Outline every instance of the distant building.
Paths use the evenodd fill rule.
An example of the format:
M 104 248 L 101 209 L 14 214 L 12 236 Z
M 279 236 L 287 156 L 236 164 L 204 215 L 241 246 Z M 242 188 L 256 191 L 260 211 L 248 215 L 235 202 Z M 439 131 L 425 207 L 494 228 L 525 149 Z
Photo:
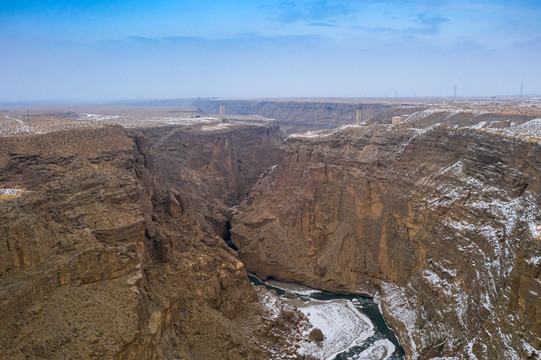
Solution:
M 411 115 L 403 115 L 399 116 L 396 116 L 392 117 L 392 125 L 395 125 L 401 122 L 409 117 Z
M 402 121 L 402 117 L 400 116 L 396 116 L 392 117 L 392 125 L 394 125 L 400 123 Z

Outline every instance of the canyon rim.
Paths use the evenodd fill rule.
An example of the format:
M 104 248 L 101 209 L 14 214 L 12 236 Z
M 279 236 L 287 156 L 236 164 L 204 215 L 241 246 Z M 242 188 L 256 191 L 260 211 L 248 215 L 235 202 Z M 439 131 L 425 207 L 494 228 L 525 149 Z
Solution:
M 538 100 L 488 101 L 394 103 L 390 102 L 243 100 L 225 102 L 230 115 L 225 121 L 216 115 L 220 101 L 196 100 L 187 111 L 164 107 L 120 108 L 33 109 L 27 116 L 14 107 L 0 114 L 0 348 L 0 358 L 225 359 L 309 358 L 297 352 L 307 320 L 303 313 L 267 289 L 251 285 L 246 274 L 302 284 L 340 294 L 368 295 L 377 300 L 385 319 L 398 337 L 408 359 L 538 359 L 541 355 L 541 105 Z M 355 109 L 361 110 L 363 124 L 355 124 Z

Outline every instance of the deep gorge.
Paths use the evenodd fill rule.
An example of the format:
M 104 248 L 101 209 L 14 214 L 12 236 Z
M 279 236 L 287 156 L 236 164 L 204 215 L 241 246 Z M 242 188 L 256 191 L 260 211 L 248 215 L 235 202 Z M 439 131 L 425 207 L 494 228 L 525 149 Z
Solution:
M 0 200 L 0 248 L 1 302 L 0 353 L 8 359 L 57 358 L 60 353 L 83 358 L 152 359 L 185 358 L 207 359 L 284 358 L 295 356 L 294 341 L 301 314 L 284 307 L 277 318 L 270 318 L 260 299 L 270 295 L 248 283 L 247 272 L 339 293 L 380 297 L 384 316 L 398 336 L 409 360 L 441 357 L 507 359 L 533 357 L 541 346 L 539 241 L 541 150 L 539 142 L 528 142 L 470 128 L 458 128 L 422 118 L 428 126 L 389 126 L 390 115 L 379 109 L 380 124 L 342 129 L 311 137 L 295 136 L 286 139 L 278 127 L 239 125 L 203 130 L 201 125 L 168 126 L 128 129 L 115 126 L 0 139 L 0 180 L 2 187 L 26 190 L 18 197 Z M 238 254 L 225 243 L 229 238 L 239 250 Z

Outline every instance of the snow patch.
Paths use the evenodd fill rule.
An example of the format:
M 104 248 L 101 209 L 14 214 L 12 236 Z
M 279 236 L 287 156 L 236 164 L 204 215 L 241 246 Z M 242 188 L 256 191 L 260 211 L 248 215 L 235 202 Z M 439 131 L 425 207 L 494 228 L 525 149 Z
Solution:
M 391 357 L 396 348 L 394 344 L 387 339 L 381 339 L 376 341 L 367 349 L 361 353 L 355 356 L 351 359 L 360 360 L 384 360 L 391 359 Z
M 541 357 L 541 350 L 539 349 L 534 348 L 533 346 L 523 340 L 522 339 L 524 349 L 528 355 L 535 354 L 537 358 Z
M 203 131 L 211 131 L 224 129 L 232 126 L 232 124 L 230 123 L 221 123 L 211 126 L 204 126 L 200 129 Z
M 13 121 L 15 121 L 17 124 L 16 128 L 0 129 L 0 135 L 11 135 L 25 133 L 30 133 L 32 129 L 21 120 L 6 114 L 4 118 Z
M 317 293 L 321 293 L 321 291 L 316 289 L 311 288 L 307 286 L 292 283 L 288 283 L 276 280 L 271 279 L 266 281 L 266 284 L 279 289 L 290 292 L 300 295 L 309 295 Z
M 499 128 L 493 129 L 486 128 L 482 129 L 478 129 L 478 131 L 482 131 L 487 133 L 499 135 L 508 138 L 523 142 L 528 142 L 541 143 L 541 119 L 534 119 L 520 125 L 512 126 L 508 128 L 504 129 Z
M 118 119 L 121 117 L 119 116 L 108 115 L 90 114 L 82 114 L 80 115 L 84 115 L 88 120 L 99 121 L 109 120 Z
M 322 331 L 325 337 L 323 341 L 319 344 L 311 342 L 300 343 L 299 354 L 308 354 L 318 358 L 333 359 L 337 354 L 346 350 L 354 346 L 360 345 L 367 339 L 375 333 L 374 328 L 369 319 L 369 318 L 356 309 L 352 302 L 347 300 L 334 301 L 313 301 L 304 306 L 299 306 L 299 310 L 306 316 L 311 324 Z
M 480 122 L 475 125 L 470 127 L 472 129 L 481 129 L 485 127 L 487 123 L 486 121 L 482 121 Z
M 537 266 L 541 265 L 541 256 L 537 256 L 525 261 L 527 262 L 526 263 Z
M 541 135 L 541 119 L 534 119 L 517 126 L 515 127 L 518 129 L 523 130 Z
M 281 312 L 281 305 L 279 299 L 275 296 L 269 293 L 265 293 L 263 297 L 261 299 L 260 297 L 260 302 L 264 307 L 270 319 L 277 319 Z
M 541 224 L 533 223 L 534 222 L 529 222 L 529 229 L 533 237 L 537 239 L 541 239 Z
M 468 299 L 466 294 L 459 284 L 454 281 L 449 281 L 441 277 L 432 271 L 425 269 L 422 273 L 422 277 L 427 281 L 435 291 L 446 295 L 448 299 L 454 300 L 454 304 L 453 304 L 459 320 L 464 327 L 466 326 L 463 320 L 467 310 L 468 305 L 467 301 Z M 492 308 L 490 301 L 488 301 L 484 304 L 487 309 L 491 310 Z
M 412 128 L 407 129 L 413 132 L 412 136 L 403 144 L 401 148 L 397 153 L 402 154 L 413 139 L 426 133 L 432 131 L 437 128 L 441 125 L 441 123 L 437 123 L 425 128 L 422 129 Z M 406 122 L 410 119 L 406 120 L 404 121 Z
M 326 129 L 311 131 L 300 133 L 296 133 L 289 135 L 286 139 L 286 141 L 291 138 L 317 138 L 326 137 L 331 135 L 348 129 L 359 128 L 364 128 L 367 126 L 365 125 L 348 124 L 350 125 L 345 125 L 337 127 L 332 130 Z
M 26 190 L 18 189 L 11 189 L 7 188 L 9 189 L 0 189 L 0 195 L 15 195 L 15 196 L 19 195 Z
M 476 357 L 473 353 L 473 345 L 474 345 L 473 341 L 471 342 L 469 342 L 466 348 L 468 354 L 470 358 L 470 359 L 475 360 L 473 359 L 478 360 L 477 355 Z
M 382 303 L 385 307 L 385 309 L 390 316 L 404 325 L 409 339 L 406 343 L 410 344 L 413 353 L 411 357 L 415 357 L 417 353 L 416 344 L 414 338 L 417 332 L 416 324 L 417 322 L 417 314 L 412 303 L 415 303 L 416 299 L 406 296 L 405 290 L 401 287 L 392 283 L 382 282 L 380 285 L 382 292 Z
M 463 162 L 459 160 L 453 164 L 440 170 L 436 175 L 442 175 L 448 173 L 458 177 L 463 175 L 464 173 L 464 164 Z
M 292 134 L 288 136 L 287 140 L 291 138 L 317 138 L 329 136 L 333 134 L 333 132 L 329 132 L 328 130 L 319 130 L 315 131 L 309 131 L 302 133 L 298 133 Z

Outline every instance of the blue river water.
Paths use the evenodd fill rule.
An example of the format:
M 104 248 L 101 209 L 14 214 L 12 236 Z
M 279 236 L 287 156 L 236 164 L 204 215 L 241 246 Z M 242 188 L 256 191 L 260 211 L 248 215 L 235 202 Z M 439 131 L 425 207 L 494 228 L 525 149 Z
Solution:
M 352 303 L 358 310 L 369 318 L 374 327 L 375 333 L 361 344 L 350 348 L 341 353 L 337 354 L 333 359 L 336 360 L 359 359 L 358 355 L 372 346 L 378 340 L 387 339 L 394 344 L 395 350 L 393 354 L 385 359 L 400 360 L 404 360 L 404 352 L 397 339 L 393 331 L 387 326 L 383 317 L 379 310 L 377 305 L 371 298 L 352 295 L 335 294 L 323 291 L 315 291 L 308 294 L 302 294 L 302 296 L 317 300 L 325 301 L 342 299 L 352 301 Z M 276 291 L 279 296 L 283 296 L 287 291 L 279 287 L 273 286 L 268 283 L 262 281 L 255 276 L 249 275 L 249 278 L 253 285 L 265 286 L 267 289 Z

